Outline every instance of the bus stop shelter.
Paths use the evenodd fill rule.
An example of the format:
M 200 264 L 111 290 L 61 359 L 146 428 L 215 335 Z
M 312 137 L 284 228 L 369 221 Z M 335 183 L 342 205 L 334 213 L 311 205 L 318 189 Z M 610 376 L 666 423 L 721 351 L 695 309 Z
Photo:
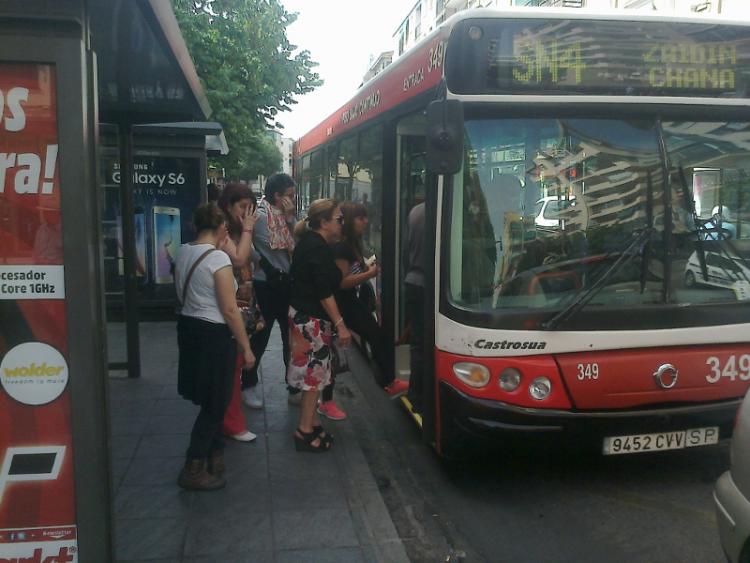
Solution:
M 0 4 L 0 221 L 0 365 L 3 389 L 0 399 L 0 557 L 102 561 L 113 560 L 107 427 L 107 369 L 101 238 L 101 200 L 98 165 L 99 125 L 105 123 L 116 125 L 120 170 L 132 169 L 134 129 L 148 123 L 205 122 L 211 112 L 168 0 L 9 0 Z M 131 175 L 123 173 L 120 185 L 123 212 L 123 244 L 128 343 L 128 369 L 138 369 L 138 325 L 135 313 L 136 288 L 134 230 Z M 213 124 L 198 130 L 216 132 Z

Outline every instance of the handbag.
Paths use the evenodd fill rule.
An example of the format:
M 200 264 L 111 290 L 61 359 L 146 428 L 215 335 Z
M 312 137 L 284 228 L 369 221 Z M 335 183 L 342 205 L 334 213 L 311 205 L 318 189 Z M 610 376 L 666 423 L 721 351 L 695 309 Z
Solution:
M 252 281 L 252 269 L 247 265 L 234 269 L 238 288 L 236 295 L 237 304 L 241 314 L 246 331 L 249 337 L 256 333 L 261 331 L 265 326 L 265 321 L 258 305 Z
M 237 299 L 237 304 L 241 314 L 246 331 L 249 337 L 262 330 L 265 328 L 265 320 L 253 295 L 251 298 L 247 300 Z
M 333 376 L 349 371 L 349 365 L 345 347 L 341 346 L 337 336 L 335 334 L 331 348 L 331 368 Z

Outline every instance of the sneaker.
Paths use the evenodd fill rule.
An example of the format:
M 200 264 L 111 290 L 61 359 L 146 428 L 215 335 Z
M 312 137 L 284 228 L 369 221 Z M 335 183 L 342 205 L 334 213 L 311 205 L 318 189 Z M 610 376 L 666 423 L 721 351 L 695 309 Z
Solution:
M 262 396 L 261 391 L 257 386 L 253 386 L 242 390 L 242 402 L 247 406 L 254 409 L 263 409 L 263 400 Z
M 299 393 L 289 393 L 288 398 L 288 404 L 295 406 L 299 406 L 301 404 L 302 398 L 302 392 L 297 392 Z
M 328 419 L 337 421 L 346 419 L 347 417 L 346 413 L 343 411 L 332 400 L 330 401 L 322 402 L 318 404 L 317 411 L 320 415 L 327 417 Z
M 250 442 L 256 439 L 257 435 L 251 432 L 246 430 L 246 431 L 236 434 L 231 435 L 230 438 L 240 442 Z
M 400 379 L 394 379 L 390 384 L 384 387 L 384 389 L 388 395 L 394 398 L 399 396 L 407 392 L 409 388 L 409 384 L 405 381 Z

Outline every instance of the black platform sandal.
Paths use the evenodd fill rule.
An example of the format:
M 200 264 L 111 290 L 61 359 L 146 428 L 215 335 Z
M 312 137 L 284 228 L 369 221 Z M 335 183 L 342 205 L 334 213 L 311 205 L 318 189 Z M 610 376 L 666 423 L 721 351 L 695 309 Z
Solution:
M 321 437 L 319 433 L 314 430 L 309 433 L 304 432 L 299 428 L 297 428 L 294 438 L 295 444 L 295 449 L 298 451 L 304 451 L 316 453 L 322 453 L 327 451 L 331 448 L 332 442 L 328 437 Z M 318 440 L 318 445 L 313 445 L 314 440 Z M 297 436 L 298 433 L 301 436 Z
M 331 432 L 327 430 L 321 425 L 313 426 L 313 431 L 317 433 L 320 436 L 323 432 L 326 435 L 321 438 L 330 441 L 332 445 L 334 441 L 334 436 Z

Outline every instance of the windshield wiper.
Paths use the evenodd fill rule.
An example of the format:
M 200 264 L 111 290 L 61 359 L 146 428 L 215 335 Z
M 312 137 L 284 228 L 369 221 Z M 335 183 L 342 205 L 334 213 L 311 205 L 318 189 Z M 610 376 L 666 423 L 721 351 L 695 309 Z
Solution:
M 644 244 L 640 270 L 640 291 L 642 295 L 644 293 L 647 280 L 648 270 L 648 264 L 650 260 L 651 250 L 651 243 L 650 238 Z M 646 204 L 646 219 L 648 228 L 653 229 L 654 225 L 653 208 L 653 187 L 651 173 L 650 169 L 647 173 L 647 178 L 646 195 L 647 199 Z
M 552 330 L 558 327 L 562 323 L 570 319 L 586 306 L 590 300 L 597 295 L 606 284 L 621 268 L 632 260 L 636 256 L 643 256 L 643 247 L 648 241 L 655 230 L 653 227 L 647 227 L 634 233 L 636 236 L 630 243 L 620 254 L 616 261 L 600 276 L 598 280 L 585 291 L 581 293 L 566 307 L 550 319 L 540 325 L 543 330 Z

